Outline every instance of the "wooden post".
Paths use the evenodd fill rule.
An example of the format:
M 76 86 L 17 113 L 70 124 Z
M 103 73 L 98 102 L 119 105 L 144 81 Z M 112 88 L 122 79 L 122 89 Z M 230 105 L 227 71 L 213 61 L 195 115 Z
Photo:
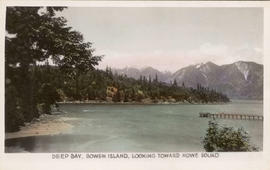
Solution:
M 263 116 L 254 114 L 253 115 L 249 114 L 245 114 L 229 113 L 222 113 L 224 112 L 218 113 L 200 112 L 199 115 L 199 117 L 211 118 L 216 119 L 214 118 L 227 119 L 231 119 L 236 120 L 234 119 L 247 120 L 263 120 Z

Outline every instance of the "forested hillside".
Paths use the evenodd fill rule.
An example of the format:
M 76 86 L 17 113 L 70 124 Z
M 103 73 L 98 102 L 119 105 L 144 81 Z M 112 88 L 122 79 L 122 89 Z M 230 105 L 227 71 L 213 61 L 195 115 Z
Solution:
M 121 75 L 113 74 L 111 69 L 107 68 L 106 71 L 94 69 L 89 71 L 86 73 L 81 75 L 77 78 L 73 79 L 67 74 L 63 74 L 60 68 L 55 66 L 44 65 L 42 66 L 34 66 L 31 73 L 35 76 L 35 81 L 37 86 L 42 87 L 39 90 L 41 96 L 48 94 L 53 97 L 54 100 L 61 101 L 87 101 L 91 100 L 111 102 L 137 102 L 146 103 L 179 102 L 198 103 L 221 102 L 225 102 L 229 101 L 226 96 L 211 89 L 205 88 L 198 84 L 197 88 L 186 88 L 184 84 L 179 86 L 176 81 L 171 84 L 167 84 L 158 81 L 158 77 L 154 77 L 153 81 L 150 77 L 148 81 L 143 75 L 137 80 Z

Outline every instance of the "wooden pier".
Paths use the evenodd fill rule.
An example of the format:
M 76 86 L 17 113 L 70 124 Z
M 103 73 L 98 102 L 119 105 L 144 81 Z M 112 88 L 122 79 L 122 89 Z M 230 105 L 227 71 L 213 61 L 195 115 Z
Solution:
M 233 113 L 235 114 L 225 113 L 216 113 L 216 114 L 204 112 L 205 113 L 201 112 L 199 114 L 200 117 L 209 118 L 211 118 L 216 119 L 214 118 L 223 119 L 227 119 L 244 120 L 263 120 L 263 116 L 261 115 L 257 115 L 245 114 L 241 114 Z

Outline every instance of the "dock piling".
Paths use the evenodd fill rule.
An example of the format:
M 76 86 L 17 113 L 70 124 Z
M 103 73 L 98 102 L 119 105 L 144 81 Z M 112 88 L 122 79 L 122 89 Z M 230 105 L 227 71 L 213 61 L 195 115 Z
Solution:
M 213 118 L 213 119 L 217 118 L 224 119 L 241 120 L 259 120 L 263 121 L 263 116 L 261 115 L 242 114 L 232 113 L 234 114 L 228 113 L 214 113 L 214 114 L 207 112 L 200 112 L 199 115 L 199 117 L 206 118 Z

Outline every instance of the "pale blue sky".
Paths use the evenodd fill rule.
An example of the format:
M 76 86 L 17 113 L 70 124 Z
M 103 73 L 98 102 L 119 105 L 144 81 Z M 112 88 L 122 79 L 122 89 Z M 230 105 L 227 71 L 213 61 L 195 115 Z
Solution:
M 92 42 L 97 54 L 104 54 L 105 56 L 99 67 L 103 68 L 107 66 L 122 68 L 128 66 L 140 67 L 151 66 L 163 71 L 167 70 L 174 71 L 187 65 L 210 61 L 219 64 L 225 64 L 234 62 L 240 60 L 254 61 L 262 64 L 263 19 L 263 12 L 262 8 L 165 8 L 126 8 L 107 8 L 75 7 L 66 9 L 62 14 L 67 20 L 70 26 L 83 33 L 86 41 Z

